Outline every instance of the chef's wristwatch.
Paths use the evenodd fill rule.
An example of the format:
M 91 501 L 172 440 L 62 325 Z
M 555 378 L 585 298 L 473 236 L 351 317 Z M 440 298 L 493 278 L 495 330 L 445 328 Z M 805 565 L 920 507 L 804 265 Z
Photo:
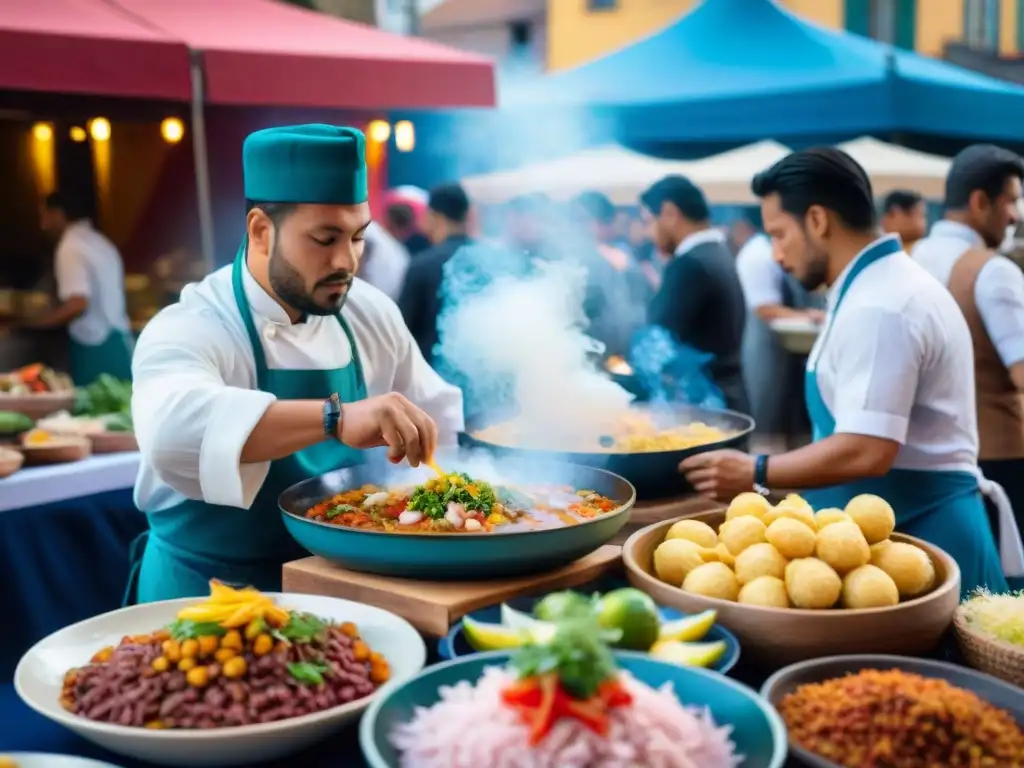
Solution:
M 343 417 L 342 406 L 339 395 L 335 392 L 330 395 L 324 402 L 323 407 L 323 424 L 325 436 L 338 440 L 340 443 L 341 437 L 339 427 Z
M 768 455 L 761 454 L 755 457 L 754 476 L 754 491 L 765 497 L 769 496 L 770 492 L 767 486 L 768 460 Z

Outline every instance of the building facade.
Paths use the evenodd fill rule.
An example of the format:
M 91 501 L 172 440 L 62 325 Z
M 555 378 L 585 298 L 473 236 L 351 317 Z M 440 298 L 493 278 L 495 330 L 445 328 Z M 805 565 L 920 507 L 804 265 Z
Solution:
M 547 33 L 547 25 L 551 6 L 565 0 L 445 0 L 421 15 L 418 29 L 422 36 L 441 43 L 491 57 L 502 67 L 515 66 L 528 70 L 545 70 L 550 45 Z
M 1016 80 L 1017 58 L 1024 49 L 1024 0 L 779 0 L 780 4 L 807 19 L 827 27 L 855 32 L 930 56 L 945 57 L 969 67 Z M 668 25 L 695 7 L 699 0 L 549 0 L 547 23 L 547 66 L 552 71 L 584 63 L 627 45 Z

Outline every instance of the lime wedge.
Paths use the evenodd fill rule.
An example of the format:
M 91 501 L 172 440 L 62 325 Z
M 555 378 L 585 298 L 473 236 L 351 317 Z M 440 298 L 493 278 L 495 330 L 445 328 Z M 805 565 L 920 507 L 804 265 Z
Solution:
M 724 641 L 691 643 L 676 641 L 659 641 L 650 649 L 650 655 L 655 658 L 683 666 L 709 667 L 721 659 L 727 649 L 727 645 Z
M 714 610 L 709 610 L 661 624 L 658 642 L 673 641 L 694 642 L 700 640 L 710 631 L 716 620 L 718 613 Z
M 538 624 L 545 623 L 540 620 L 527 613 L 515 609 L 503 602 L 500 607 L 500 613 L 501 623 L 509 628 L 518 629 L 529 629 Z
M 530 633 L 523 629 L 510 627 L 500 624 L 494 624 L 475 621 L 467 615 L 463 620 L 463 631 L 469 644 L 477 651 L 490 651 L 517 648 L 525 644 L 530 638 Z

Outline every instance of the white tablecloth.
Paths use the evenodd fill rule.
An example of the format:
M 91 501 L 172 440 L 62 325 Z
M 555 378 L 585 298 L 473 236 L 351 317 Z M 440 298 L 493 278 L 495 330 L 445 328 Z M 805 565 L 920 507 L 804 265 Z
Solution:
M 24 468 L 7 478 L 0 480 L 0 512 L 13 509 L 42 505 L 64 500 L 133 487 L 139 467 L 140 455 L 136 451 L 93 456 L 82 461 L 35 467 Z

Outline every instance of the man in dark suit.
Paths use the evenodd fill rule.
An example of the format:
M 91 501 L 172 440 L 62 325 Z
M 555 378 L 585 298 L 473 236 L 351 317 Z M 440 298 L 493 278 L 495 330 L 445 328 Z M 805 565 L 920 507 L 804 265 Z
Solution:
M 471 242 L 467 233 L 467 222 L 470 206 L 468 196 L 459 184 L 449 184 L 436 187 L 430 192 L 425 230 L 434 245 L 411 261 L 399 299 L 398 304 L 407 325 L 427 362 L 433 365 L 433 350 L 438 341 L 438 317 L 442 307 L 442 299 L 439 294 L 443 279 L 443 267 L 459 248 Z
M 723 233 L 711 227 L 709 207 L 702 191 L 687 178 L 680 176 L 668 176 L 657 182 L 641 195 L 642 213 L 651 231 L 651 237 L 658 249 L 669 257 L 660 289 L 648 308 L 648 321 L 666 329 L 685 345 L 714 356 L 707 370 L 724 396 L 728 408 L 748 413 L 749 407 L 741 373 L 741 347 L 746 314 L 743 293 L 733 257 L 729 250 Z

